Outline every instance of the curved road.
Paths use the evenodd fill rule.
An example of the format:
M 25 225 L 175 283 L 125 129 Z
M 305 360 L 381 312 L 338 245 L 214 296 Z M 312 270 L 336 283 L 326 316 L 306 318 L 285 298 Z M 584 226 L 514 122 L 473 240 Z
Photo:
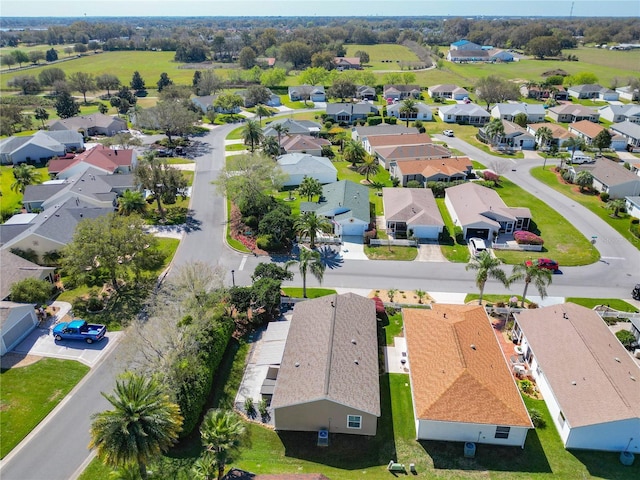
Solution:
M 4 480 L 64 480 L 76 478 L 92 454 L 87 448 L 91 414 L 108 408 L 108 403 L 99 393 L 113 390 L 115 376 L 124 368 L 116 347 L 106 359 L 90 373 L 62 403 L 17 447 L 0 464 L 0 477 Z M 602 256 L 601 261 L 589 266 L 564 268 L 563 275 L 555 275 L 548 292 L 554 296 L 567 296 L 628 298 L 632 284 L 640 283 L 640 253 L 603 221 L 586 209 L 530 177 L 527 170 L 540 161 L 518 160 L 512 161 L 517 170 L 504 174 L 508 179 L 536 195 L 567 218 L 587 238 L 598 235 L 596 246 Z M 197 141 L 201 142 L 192 192 L 194 228 L 184 236 L 173 261 L 174 267 L 190 261 L 217 262 L 229 271 L 228 282 L 231 283 L 231 269 L 235 271 L 236 284 L 249 284 L 252 271 L 259 262 L 268 260 L 238 253 L 229 249 L 224 242 L 226 209 L 224 200 L 211 184 L 224 165 L 224 138 L 236 125 L 217 127 Z M 476 292 L 473 272 L 467 272 L 463 264 L 350 260 L 327 270 L 323 284 L 327 287 L 417 289 L 436 292 Z M 492 156 L 460 140 L 435 136 L 487 165 L 492 161 L 509 161 Z M 489 281 L 485 293 L 504 293 L 503 285 Z M 311 277 L 307 282 L 312 286 L 317 283 Z M 297 276 L 293 283 L 300 285 L 301 279 Z

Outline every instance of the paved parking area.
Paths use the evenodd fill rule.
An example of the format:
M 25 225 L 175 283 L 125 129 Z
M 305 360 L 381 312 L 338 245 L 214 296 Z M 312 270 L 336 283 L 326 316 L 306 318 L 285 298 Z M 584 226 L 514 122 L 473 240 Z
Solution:
M 409 369 L 406 340 L 404 337 L 394 337 L 394 345 L 384 347 L 385 359 L 385 369 L 387 373 L 409 373 Z
M 368 257 L 365 255 L 364 250 L 363 238 L 355 236 L 345 236 L 342 238 L 343 242 L 341 249 L 341 255 L 344 260 L 368 260 Z
M 418 246 L 418 254 L 415 261 L 422 262 L 449 262 L 446 258 L 442 253 L 441 249 L 437 241 L 430 241 L 422 240 Z

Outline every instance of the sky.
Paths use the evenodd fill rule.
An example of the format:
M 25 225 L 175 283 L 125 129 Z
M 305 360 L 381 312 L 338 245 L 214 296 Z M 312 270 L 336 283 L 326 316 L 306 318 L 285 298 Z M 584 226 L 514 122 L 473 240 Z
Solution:
M 105 16 L 124 17 L 153 16 L 489 16 L 538 16 L 569 17 L 573 4 L 573 16 L 579 17 L 592 16 L 640 17 L 640 0 L 555 0 L 434 0 L 321 0 L 311 1 L 305 0 L 160 0 L 113 0 L 102 2 L 94 0 L 0 0 L 0 15 L 4 17 L 82 17 Z

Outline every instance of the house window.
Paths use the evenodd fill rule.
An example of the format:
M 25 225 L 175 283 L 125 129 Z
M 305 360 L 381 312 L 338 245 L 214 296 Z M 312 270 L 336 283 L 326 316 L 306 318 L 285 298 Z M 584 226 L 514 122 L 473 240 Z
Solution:
M 493 438 L 500 439 L 508 439 L 511 427 L 501 426 L 497 426 L 496 428 L 495 437 Z
M 347 418 L 347 428 L 354 429 L 361 429 L 362 416 L 356 415 L 348 415 Z
M 566 421 L 562 411 L 560 411 L 558 415 L 558 421 L 561 427 L 564 427 L 565 421 Z

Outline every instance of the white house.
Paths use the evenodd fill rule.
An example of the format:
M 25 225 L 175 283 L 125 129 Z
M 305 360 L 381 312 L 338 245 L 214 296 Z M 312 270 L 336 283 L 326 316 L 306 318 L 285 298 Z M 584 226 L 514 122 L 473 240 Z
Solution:
M 437 303 L 430 309 L 403 309 L 404 335 L 406 339 L 410 381 L 417 439 L 424 440 L 453 441 L 524 447 L 528 431 L 532 426 L 531 420 L 484 308 L 478 305 L 449 305 Z
M 416 110 L 408 114 L 408 120 L 416 120 L 431 121 L 433 117 L 432 112 L 430 107 L 425 104 L 421 102 L 416 102 L 414 106 Z M 397 118 L 401 120 L 407 120 L 407 115 L 402 110 L 402 103 L 398 103 L 387 106 L 387 114 L 388 116 Z
M 452 123 L 478 125 L 483 125 L 489 121 L 491 117 L 489 113 L 481 107 L 475 104 L 472 103 L 468 104 L 460 104 L 441 106 L 438 113 L 442 120 L 447 123 Z
M 640 195 L 640 176 L 624 168 L 623 164 L 613 162 L 607 159 L 600 158 L 596 160 L 595 165 L 591 172 L 593 176 L 593 188 L 600 192 L 606 192 L 613 198 L 621 198 Z
M 625 197 L 626 203 L 627 212 L 631 217 L 640 218 L 640 196 L 629 196 Z
M 383 204 L 387 231 L 395 236 L 412 236 L 419 239 L 426 239 L 437 240 L 444 227 L 444 223 L 431 190 L 424 188 L 383 188 Z
M 515 103 L 497 103 L 491 110 L 491 117 L 509 121 L 513 121 L 518 114 L 522 113 L 527 116 L 527 123 L 533 123 L 544 122 L 546 111 L 543 105 L 539 104 Z
M 30 136 L 25 136 L 9 137 L 0 141 L 0 163 L 5 164 L 17 164 L 25 162 L 38 162 L 43 163 L 56 156 L 60 157 L 65 155 L 69 151 L 75 151 L 84 148 L 83 136 L 79 133 L 74 131 L 47 131 L 41 130 Z
M 442 98 L 456 100 L 463 100 L 469 97 L 470 93 L 465 89 L 454 84 L 440 84 L 428 88 L 428 95 L 432 98 Z
M 627 119 L 626 121 L 612 125 L 610 128 L 613 133 L 619 134 L 626 138 L 628 146 L 635 148 L 640 147 L 640 124 L 631 122 Z
M 0 301 L 0 355 L 3 355 L 17 346 L 29 333 L 35 329 L 38 324 L 38 319 L 35 312 L 35 304 L 25 304 L 6 301 Z
M 572 303 L 526 310 L 514 315 L 513 339 L 520 344 L 531 373 L 546 403 L 554 423 L 566 448 L 640 453 L 640 369 L 605 323 L 595 311 Z
M 627 104 L 625 105 L 610 105 L 604 106 L 599 109 L 600 117 L 610 122 L 617 123 L 628 121 L 634 123 L 640 123 L 640 105 Z
M 337 181 L 337 170 L 329 158 L 300 153 L 292 153 L 280 156 L 277 161 L 278 165 L 287 176 L 286 180 L 284 181 L 283 186 L 296 186 L 300 185 L 305 177 L 313 178 L 323 184 L 331 183 Z
M 567 88 L 569 95 L 575 98 L 582 99 L 597 99 L 605 101 L 616 101 L 620 98 L 618 92 L 612 90 L 597 84 L 585 84 L 583 85 L 574 85 Z
M 631 101 L 635 101 L 640 99 L 640 90 L 637 88 L 633 88 L 630 86 L 620 87 L 616 88 L 616 92 L 618 92 L 620 98 Z

